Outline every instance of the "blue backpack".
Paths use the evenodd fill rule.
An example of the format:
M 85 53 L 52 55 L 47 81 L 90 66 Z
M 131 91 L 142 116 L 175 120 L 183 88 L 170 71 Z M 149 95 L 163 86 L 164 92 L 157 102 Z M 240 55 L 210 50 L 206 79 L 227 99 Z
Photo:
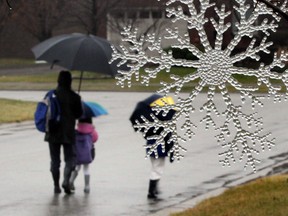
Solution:
M 56 127 L 60 120 L 60 105 L 58 100 L 55 94 L 55 90 L 50 90 L 45 96 L 43 100 L 39 102 L 38 102 L 35 113 L 34 114 L 34 120 L 36 128 L 41 132 L 47 132 L 51 131 L 52 127 Z

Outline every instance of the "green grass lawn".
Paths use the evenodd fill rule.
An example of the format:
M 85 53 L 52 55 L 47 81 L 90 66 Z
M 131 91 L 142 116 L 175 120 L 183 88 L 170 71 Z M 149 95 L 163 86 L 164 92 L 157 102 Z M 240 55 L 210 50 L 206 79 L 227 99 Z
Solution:
M 16 67 L 31 66 L 35 65 L 35 60 L 33 59 L 23 59 L 7 58 L 0 58 L 0 68 L 5 68 Z
M 1 113 L 0 118 L 0 124 L 5 123 L 20 122 L 24 121 L 31 120 L 34 118 L 34 112 L 36 108 L 36 103 L 34 102 L 28 102 L 19 100 L 1 99 L 0 100 Z
M 287 175 L 280 175 L 278 176 L 274 176 L 262 178 L 240 186 L 233 188 L 229 189 L 225 192 L 219 196 L 208 199 L 200 203 L 193 208 L 187 210 L 183 212 L 171 214 L 171 216 L 288 216 L 288 188 Z
M 34 59 L 26 59 L 0 58 L 0 69 L 11 68 L 23 68 L 23 75 L 12 75 L 0 76 L 0 89 L 49 89 L 54 86 L 58 75 L 58 71 L 52 70 L 49 73 L 33 75 L 25 75 L 25 68 L 30 66 L 34 67 L 37 66 Z M 172 67 L 170 72 L 163 71 L 158 73 L 156 78 L 150 79 L 150 84 L 148 87 L 135 80 L 135 77 L 132 77 L 132 87 L 130 88 L 126 87 L 122 88 L 116 85 L 116 81 L 115 78 L 109 78 L 102 75 L 102 74 L 90 72 L 84 72 L 84 78 L 82 85 L 82 90 L 105 90 L 109 91 L 113 90 L 120 91 L 154 91 L 159 89 L 161 81 L 166 82 L 171 82 L 170 74 L 179 75 L 177 76 L 183 77 L 187 75 L 196 72 L 194 68 Z M 239 75 L 233 75 L 241 84 L 247 85 L 256 84 L 256 77 L 243 76 Z M 183 90 L 188 92 L 192 90 L 199 80 L 195 80 L 187 85 Z M 80 71 L 72 71 L 74 79 L 80 76 Z M 78 87 L 78 79 L 75 79 L 74 84 L 75 88 Z M 140 77 L 145 74 L 144 70 L 140 70 Z M 280 81 L 273 80 L 271 82 L 275 84 Z M 263 87 L 261 90 L 264 91 Z M 140 82 L 142 79 L 140 78 Z
M 174 74 L 183 77 L 196 71 L 190 68 L 173 67 L 170 73 L 163 71 L 158 74 L 156 78 L 150 79 L 149 87 L 135 80 L 135 77 L 132 77 L 132 83 L 130 88 L 126 86 L 123 88 L 115 83 L 118 81 L 114 78 L 108 77 L 98 73 L 88 72 L 84 72 L 84 78 L 81 87 L 81 91 L 148 91 L 153 92 L 158 90 L 161 88 L 160 83 L 165 82 L 169 83 L 173 81 L 170 77 L 170 74 Z M 30 75 L 10 75 L 0 76 L 0 89 L 5 90 L 47 90 L 55 87 L 57 82 L 58 71 L 51 71 L 51 72 L 42 74 Z M 238 81 L 244 85 L 256 85 L 256 77 L 251 77 L 236 75 L 235 77 Z M 74 79 L 73 84 L 73 89 L 78 90 L 80 73 L 79 71 L 71 71 Z M 191 92 L 195 87 L 199 81 L 199 79 L 191 82 L 184 86 L 182 90 L 184 92 Z M 229 92 L 233 92 L 236 90 L 234 88 L 228 85 Z M 261 92 L 268 90 L 262 87 L 261 87 Z M 142 70 L 140 76 L 146 75 Z M 277 82 L 272 80 L 275 85 Z M 140 81 L 142 80 L 140 77 Z

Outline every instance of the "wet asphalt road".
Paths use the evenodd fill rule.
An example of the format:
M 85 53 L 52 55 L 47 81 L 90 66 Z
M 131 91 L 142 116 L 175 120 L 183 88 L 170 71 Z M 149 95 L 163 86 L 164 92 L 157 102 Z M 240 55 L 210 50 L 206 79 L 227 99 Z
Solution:
M 222 168 L 218 162 L 218 154 L 221 150 L 215 141 L 213 132 L 204 130 L 201 124 L 197 130 L 197 134 L 190 142 L 185 144 L 187 151 L 184 158 L 180 162 L 166 163 L 165 172 L 160 184 L 162 202 L 150 202 L 146 199 L 150 166 L 150 161 L 144 159 L 145 155 L 143 147 L 144 141 L 140 134 L 134 133 L 128 120 L 136 102 L 147 97 L 149 93 L 86 92 L 81 92 L 81 96 L 85 100 L 98 102 L 108 109 L 109 115 L 98 118 L 94 122 L 99 133 L 99 140 L 96 144 L 96 159 L 90 166 L 91 178 L 91 194 L 85 195 L 83 191 L 84 183 L 82 169 L 76 181 L 76 194 L 68 196 L 63 193 L 58 196 L 54 196 L 52 181 L 49 170 L 49 163 L 48 146 L 43 140 L 43 135 L 34 128 L 33 122 L 27 122 L 16 124 L 6 124 L 0 125 L 0 197 L 0 215 L 27 216 L 40 215 L 49 216 L 75 215 L 124 216 L 136 215 L 140 216 L 153 215 L 158 216 L 181 210 L 190 207 L 201 200 L 221 192 L 225 189 L 252 179 L 275 172 L 277 173 L 286 172 L 287 166 L 287 145 L 288 137 L 286 132 L 288 123 L 287 102 L 274 104 L 270 101 L 265 101 L 264 109 L 259 109 L 259 114 L 263 116 L 265 130 L 271 131 L 276 139 L 277 145 L 272 150 L 259 155 L 261 162 L 257 167 L 258 171 L 255 175 L 251 169 L 243 170 L 243 164 L 236 164 L 231 167 Z M 0 97 L 36 101 L 40 100 L 45 92 L 37 91 L 0 91 Z M 203 94 L 202 100 L 206 99 Z

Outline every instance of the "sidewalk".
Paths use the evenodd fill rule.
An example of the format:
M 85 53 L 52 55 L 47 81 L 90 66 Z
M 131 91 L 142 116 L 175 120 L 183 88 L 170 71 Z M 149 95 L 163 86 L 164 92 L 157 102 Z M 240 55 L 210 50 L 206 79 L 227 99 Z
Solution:
M 288 172 L 288 158 L 286 155 L 285 159 L 282 160 L 276 164 L 268 166 L 259 171 L 255 174 L 252 174 L 245 177 L 239 179 L 235 179 L 235 181 L 227 182 L 225 186 L 213 189 L 204 193 L 201 193 L 187 199 L 182 202 L 158 211 L 154 213 L 150 214 L 150 216 L 167 216 L 171 214 L 172 213 L 180 212 L 190 208 L 192 208 L 199 203 L 209 198 L 211 198 L 220 195 L 226 190 L 233 187 L 238 186 L 257 179 L 258 178 L 264 177 L 272 175 L 283 174 L 287 174 Z
M 109 115 L 94 120 L 99 133 L 99 141 L 96 145 L 96 157 L 94 162 L 91 166 L 91 193 L 86 197 L 83 192 L 83 180 L 81 170 L 76 182 L 76 194 L 67 197 L 63 193 L 59 196 L 55 197 L 52 190 L 52 181 L 49 171 L 49 159 L 47 143 L 43 142 L 43 135 L 34 129 L 33 122 L 29 122 L 5 125 L 0 125 L 0 150 L 1 154 L 0 161 L 1 165 L 0 170 L 0 192 L 3 197 L 0 203 L 0 214 L 17 216 L 50 215 L 92 215 L 111 216 L 118 215 L 160 216 L 190 208 L 202 200 L 219 194 L 227 188 L 235 186 L 259 177 L 274 173 L 285 172 L 287 168 L 286 162 L 288 158 L 287 151 L 286 129 L 288 121 L 288 116 L 286 112 L 287 103 L 274 104 L 270 102 L 259 112 L 264 118 L 265 129 L 271 131 L 276 139 L 277 145 L 271 151 L 260 154 L 261 164 L 257 167 L 258 171 L 254 174 L 250 169 L 243 171 L 243 164 L 236 164 L 229 168 L 222 168 L 218 162 L 219 149 L 211 132 L 199 129 L 196 136 L 186 146 L 188 150 L 182 160 L 171 164 L 167 161 L 165 172 L 160 185 L 162 202 L 156 203 L 147 202 L 148 179 L 150 167 L 150 161 L 144 159 L 145 153 L 143 147 L 144 141 L 140 134 L 134 132 L 129 121 L 129 117 L 137 102 L 151 94 L 149 93 L 90 92 L 81 92 L 81 96 L 85 100 L 98 102 L 108 110 Z M 39 101 L 43 96 L 45 92 L 32 91 L 0 91 L 0 97 L 33 101 Z

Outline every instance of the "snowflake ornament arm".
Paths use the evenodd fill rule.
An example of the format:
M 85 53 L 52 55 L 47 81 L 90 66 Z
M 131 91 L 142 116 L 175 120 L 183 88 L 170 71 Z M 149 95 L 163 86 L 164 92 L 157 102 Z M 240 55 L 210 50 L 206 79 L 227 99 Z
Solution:
M 220 157 L 225 157 L 219 161 L 223 166 L 231 166 L 231 160 L 233 163 L 237 162 L 235 158 L 237 158 L 236 153 L 240 154 L 239 158 L 239 162 L 243 161 L 245 157 L 246 158 L 246 162 L 245 163 L 244 168 L 247 168 L 247 166 L 251 166 L 254 172 L 256 172 L 256 163 L 257 163 L 261 162 L 254 156 L 259 154 L 260 152 L 259 150 L 255 148 L 255 147 L 257 143 L 261 144 L 262 150 L 263 152 L 267 148 L 270 150 L 273 145 L 274 147 L 274 139 L 270 140 L 267 138 L 272 134 L 270 133 L 266 134 L 262 136 L 257 135 L 262 131 L 260 128 L 259 130 L 252 133 L 248 131 L 243 130 L 239 130 L 231 142 L 225 143 L 222 144 L 222 147 L 227 149 L 227 150 L 219 154 Z M 244 139 L 246 138 L 244 137 L 248 138 L 250 139 Z
M 257 62 L 261 60 L 260 53 L 269 53 L 272 43 L 267 40 L 268 36 L 277 30 L 279 18 L 273 11 L 260 1 L 251 13 L 250 9 L 255 5 L 256 0 L 249 4 L 244 0 L 236 0 L 229 2 L 232 6 L 232 12 L 224 4 L 219 7 L 207 0 L 169 0 L 167 4 L 167 16 L 170 17 L 172 23 L 187 22 L 187 34 L 182 35 L 175 25 L 167 28 L 165 36 L 157 38 L 156 34 L 149 34 L 145 36 L 137 37 L 137 32 L 129 28 L 125 29 L 123 34 L 125 46 L 121 46 L 121 50 L 113 50 L 112 61 L 121 58 L 120 64 L 127 63 L 131 71 L 119 71 L 118 83 L 123 87 L 127 81 L 129 87 L 133 76 L 143 84 L 149 85 L 151 79 L 155 78 L 161 72 L 169 73 L 170 80 L 165 82 L 161 81 L 159 92 L 165 94 L 174 93 L 177 98 L 176 105 L 152 108 L 157 112 L 173 109 L 178 110 L 171 120 L 163 122 L 156 118 L 151 122 L 144 118 L 144 122 L 135 126 L 147 130 L 152 127 L 164 129 L 161 133 L 149 138 L 156 140 L 155 144 L 149 147 L 149 153 L 154 153 L 159 145 L 165 148 L 163 139 L 169 133 L 173 133 L 169 141 L 175 143 L 169 153 L 174 152 L 177 159 L 183 158 L 179 151 L 187 150 L 180 143 L 190 140 L 194 134 L 193 130 L 197 125 L 192 119 L 192 114 L 200 110 L 204 115 L 200 122 L 204 123 L 206 129 L 213 129 L 217 131 L 216 139 L 225 151 L 219 154 L 222 166 L 230 166 L 230 161 L 245 161 L 245 168 L 249 166 L 256 172 L 257 154 L 266 149 L 270 150 L 274 144 L 274 140 L 269 133 L 263 135 L 262 118 L 257 118 L 257 112 L 249 113 L 243 111 L 244 104 L 251 103 L 251 109 L 255 109 L 256 105 L 263 107 L 262 97 L 255 93 L 264 86 L 267 90 L 267 94 L 279 102 L 282 97 L 281 92 L 284 91 L 287 98 L 288 77 L 287 72 L 278 73 L 275 68 L 284 68 L 284 62 L 288 61 L 288 55 L 283 53 L 279 57 L 275 55 L 270 64 L 260 64 L 259 68 L 247 68 L 238 64 L 248 59 Z M 171 52 L 165 52 L 160 45 L 163 40 L 173 41 L 171 48 L 188 49 L 198 60 L 175 59 Z M 189 29 L 197 32 L 200 40 L 201 48 L 191 43 L 188 34 Z M 183 76 L 175 75 L 171 67 L 180 66 L 191 69 L 191 73 Z M 242 104 L 236 106 L 229 93 L 230 86 L 238 91 Z M 199 108 L 194 107 L 199 94 L 208 88 L 207 99 Z M 188 97 L 184 98 L 178 95 L 183 91 L 183 87 L 189 84 L 193 87 Z M 256 80 L 253 85 L 248 86 L 239 79 L 238 74 Z M 211 25 L 216 34 L 214 41 L 209 41 L 207 23 Z M 230 41 L 226 42 L 224 34 L 231 31 L 232 23 L 235 28 L 234 36 Z M 242 51 L 234 52 L 241 43 L 242 39 L 250 40 Z M 214 96 L 220 92 L 223 112 L 219 108 Z M 207 17 L 207 10 L 214 10 L 216 17 Z M 232 13 L 239 19 L 235 22 L 227 21 L 232 17 Z M 223 118 L 225 123 L 217 125 L 216 118 Z M 288 2 L 286 0 L 280 7 L 284 9 Z M 266 35 L 262 38 L 253 38 L 257 35 Z M 281 87 L 272 80 L 282 83 Z M 177 129 L 184 129 L 183 135 Z M 141 68 L 143 72 L 139 74 Z
M 182 137 L 178 136 L 176 132 L 177 128 L 176 124 L 172 121 L 162 121 L 158 119 L 155 115 L 151 114 L 153 121 L 148 121 L 146 118 L 142 117 L 143 123 L 136 122 L 136 125 L 134 125 L 134 128 L 139 130 L 138 131 L 142 130 L 144 131 L 143 136 L 147 133 L 149 129 L 153 128 L 154 132 L 160 130 L 162 131 L 158 134 L 153 135 L 148 137 L 147 140 L 153 140 L 156 142 L 153 144 L 149 144 L 144 147 L 148 149 L 147 153 L 147 157 L 154 153 L 156 158 L 158 158 L 158 154 L 157 149 L 160 144 L 163 153 L 164 151 L 165 153 L 165 148 L 166 142 L 168 145 L 172 145 L 169 150 L 168 154 L 174 153 L 173 158 L 174 159 L 180 160 L 184 156 L 179 152 L 183 151 L 186 152 L 186 149 L 179 144 L 179 140 L 185 141 Z M 165 142 L 165 138 L 170 134 L 171 134 L 170 138 L 166 141 Z M 156 110 L 158 109 L 156 106 Z
M 114 53 L 113 51 L 111 62 L 119 58 L 123 60 L 117 65 L 128 63 L 127 66 L 131 69 L 128 71 L 119 70 L 118 80 L 117 84 L 123 87 L 125 86 L 125 83 L 127 80 L 129 88 L 131 85 L 131 80 L 133 75 L 135 75 L 136 81 L 140 81 L 142 84 L 149 85 L 150 80 L 156 77 L 159 72 L 163 71 L 169 72 L 171 67 L 174 66 L 199 67 L 199 63 L 196 61 L 187 61 L 180 59 L 174 59 L 171 52 L 166 53 L 160 46 L 160 39 L 154 35 L 148 34 L 144 36 L 137 40 L 137 31 L 134 31 L 129 34 L 131 28 L 125 28 L 123 33 L 124 41 L 131 45 L 127 48 L 124 46 L 120 46 L 120 52 L 114 48 Z M 140 69 L 144 68 L 144 73 L 140 76 Z M 149 67 L 146 65 L 154 65 L 153 67 Z M 125 59 L 122 57 L 125 56 Z

